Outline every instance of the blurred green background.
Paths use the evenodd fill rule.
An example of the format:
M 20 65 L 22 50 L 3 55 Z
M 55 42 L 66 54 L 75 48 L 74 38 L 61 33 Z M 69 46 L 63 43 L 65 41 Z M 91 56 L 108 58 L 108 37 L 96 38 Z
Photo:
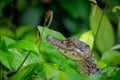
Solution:
M 28 75 L 30 78 L 33 73 L 34 75 L 34 71 L 38 71 L 39 76 L 40 78 L 42 73 L 39 73 L 43 71 L 48 71 L 47 75 L 46 73 L 42 74 L 47 76 L 41 76 L 44 77 L 48 77 L 49 80 L 51 79 L 51 75 L 52 71 L 64 71 L 60 73 L 62 74 L 56 74 L 58 75 L 52 74 L 52 78 L 54 76 L 58 78 L 59 75 L 60 79 L 62 77 L 66 74 L 67 79 L 63 78 L 66 80 L 79 80 L 80 78 L 83 80 L 83 76 L 77 73 L 76 65 L 73 63 L 75 62 L 68 58 L 62 58 L 62 55 L 51 46 L 46 40 L 46 35 L 51 34 L 58 38 L 59 38 L 63 39 L 64 35 L 67 38 L 72 36 L 76 36 L 90 45 L 90 49 L 94 46 L 93 53 L 95 57 L 98 62 L 98 66 L 103 70 L 100 75 L 95 75 L 89 76 L 88 79 L 84 79 L 86 80 L 100 80 L 102 79 L 104 74 L 104 80 L 111 78 L 113 78 L 109 80 L 113 80 L 120 79 L 120 68 L 119 70 L 120 64 L 120 1 L 118 0 L 1 0 L 0 3 L 0 35 L 1 39 L 0 52 L 0 64 L 1 74 L 6 76 L 3 77 L 5 78 L 9 78 L 8 73 L 10 71 L 16 71 L 25 58 L 25 55 L 26 57 L 28 51 L 31 52 L 30 56 L 26 62 L 26 65 L 23 65 L 23 70 L 22 70 L 16 74 L 12 74 L 14 79 L 15 80 L 19 77 L 20 79 L 25 79 Z M 54 11 L 53 12 L 53 19 L 49 29 L 45 29 L 43 33 L 43 35 L 41 35 L 41 39 L 43 42 L 41 43 L 41 47 L 36 44 L 37 36 L 36 30 L 38 26 L 39 32 L 42 32 L 42 27 L 44 23 L 45 15 L 48 10 Z M 95 38 L 96 33 L 98 32 L 97 29 L 98 28 L 100 23 L 101 23 L 98 34 Z M 49 67 L 53 68 L 49 72 Z M 56 64 L 57 68 L 53 65 Z M 24 72 L 24 75 L 20 74 Z M 94 45 L 94 40 L 96 40 Z M 1 79 L 3 76 L 0 76 Z M 34 76 L 33 75 L 33 80 L 34 80 Z M 102 16 L 104 13 L 103 18 Z M 102 19 L 100 22 L 101 17 Z M 39 63 L 42 62 L 44 63 Z M 40 79 L 43 80 L 45 79 Z
M 0 35 L 5 35 L 16 38 L 18 37 L 15 34 L 15 33 L 19 27 L 23 26 L 25 27 L 27 26 L 36 28 L 37 25 L 43 25 L 44 21 L 45 14 L 47 11 L 48 10 L 52 10 L 53 12 L 53 20 L 50 28 L 58 31 L 65 35 L 67 37 L 72 36 L 70 35 L 80 34 L 90 29 L 89 24 L 89 20 L 90 8 L 90 1 L 86 0 L 1 0 L 0 3 Z M 105 12 L 111 21 L 113 25 L 114 30 L 115 32 L 117 28 L 116 26 L 118 22 L 118 18 L 116 18 L 120 15 L 118 13 L 116 14 L 111 11 L 113 7 L 120 5 L 120 4 L 119 0 L 108 0 L 108 5 L 106 9 L 105 8 Z M 107 0 L 97 0 L 97 5 L 103 9 L 105 7 L 106 1 Z

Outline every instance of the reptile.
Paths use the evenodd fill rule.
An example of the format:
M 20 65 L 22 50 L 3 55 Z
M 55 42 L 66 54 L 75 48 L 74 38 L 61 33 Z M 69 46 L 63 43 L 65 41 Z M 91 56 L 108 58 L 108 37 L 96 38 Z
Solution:
M 90 49 L 89 45 L 88 45 L 85 43 L 81 41 L 76 37 L 72 37 L 65 40 L 61 40 L 56 38 L 51 35 L 47 35 L 46 38 L 49 43 L 61 53 L 67 57 L 73 60 L 77 63 L 78 67 L 78 72 L 80 72 L 82 74 L 87 75 L 99 73 L 101 72 L 100 68 L 97 66 L 97 62 L 93 56 L 93 55 Z

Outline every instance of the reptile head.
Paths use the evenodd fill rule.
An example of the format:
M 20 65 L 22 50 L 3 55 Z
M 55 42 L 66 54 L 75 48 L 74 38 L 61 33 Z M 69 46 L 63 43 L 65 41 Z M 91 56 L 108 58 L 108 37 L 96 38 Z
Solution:
M 91 51 L 88 45 L 81 41 L 76 37 L 72 37 L 67 39 L 68 40 L 60 40 L 56 38 L 52 37 L 54 36 L 48 35 L 46 38 L 48 42 L 49 42 L 59 51 L 64 55 L 67 56 L 67 57 L 72 59 L 80 63 L 78 64 L 80 67 L 80 71 L 84 74 L 88 74 L 86 75 L 97 73 L 101 72 L 100 71 L 100 69 L 98 68 L 96 60 L 95 60 Z
M 86 67 L 87 71 L 85 71 L 85 75 L 86 74 L 90 75 L 88 74 L 100 73 L 100 71 L 101 71 L 97 65 L 97 62 L 93 56 L 93 55 L 90 49 L 89 45 L 88 45 L 85 43 L 81 41 L 76 37 L 73 37 L 68 39 L 70 41 L 68 42 L 73 42 L 74 46 L 76 46 L 76 48 L 72 49 L 78 53 L 78 57 L 79 55 L 83 57 L 81 61 L 84 63 L 87 63 L 82 65 L 84 66 L 82 67 Z M 83 73 L 84 73 L 84 72 L 83 71 Z

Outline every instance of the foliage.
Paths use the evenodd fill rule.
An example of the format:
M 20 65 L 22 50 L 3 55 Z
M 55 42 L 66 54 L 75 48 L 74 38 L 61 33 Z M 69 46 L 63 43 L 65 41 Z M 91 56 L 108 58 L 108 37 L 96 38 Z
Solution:
M 60 54 L 52 45 L 47 42 L 46 37 L 49 33 L 50 34 L 59 39 L 65 39 L 65 37 L 60 32 L 62 30 L 56 31 L 57 30 L 48 29 L 47 26 L 37 26 L 37 29 L 40 34 L 40 38 L 37 42 L 38 39 L 35 34 L 36 32 L 35 28 L 31 27 L 30 26 L 34 26 L 38 25 L 38 16 L 42 20 L 41 15 L 37 15 L 39 14 L 43 14 L 45 10 L 41 7 L 40 6 L 41 13 L 36 9 L 33 10 L 33 8 L 29 8 L 28 13 L 27 10 L 25 15 L 21 17 L 24 19 L 20 19 L 19 25 L 27 22 L 30 18 L 28 17 L 31 16 L 32 11 L 32 15 L 36 15 L 36 17 L 32 18 L 33 22 L 33 24 L 21 26 L 16 28 L 14 32 L 14 28 L 10 26 L 15 26 L 12 21 L 10 15 L 8 18 L 4 17 L 4 13 L 0 13 L 0 17 L 2 20 L 0 23 L 0 56 L 0 79 L 7 80 L 7 79 L 14 80 L 119 80 L 120 78 L 120 71 L 119 67 L 120 63 L 120 43 L 119 45 L 120 39 L 120 19 L 118 15 L 117 10 L 120 11 L 117 7 L 115 13 L 111 13 L 111 15 L 116 15 L 118 16 L 112 19 L 113 16 L 108 15 L 108 9 L 105 11 L 101 9 L 98 5 L 93 2 L 88 2 L 85 0 L 81 3 L 80 2 L 82 1 L 76 0 L 77 1 L 70 0 L 70 4 L 67 4 L 67 1 L 59 0 L 54 2 L 59 3 L 60 8 L 58 10 L 63 9 L 66 14 L 62 17 L 58 14 L 59 17 L 54 20 L 54 18 L 52 23 L 53 28 L 57 24 L 59 25 L 62 21 L 63 23 L 65 28 L 69 33 L 70 35 L 74 35 L 79 37 L 79 39 L 85 42 L 90 45 L 91 51 L 93 47 L 93 53 L 95 57 L 98 62 L 98 64 L 101 69 L 102 70 L 100 74 L 94 74 L 87 76 L 85 76 L 77 72 L 77 68 L 78 68 L 77 64 L 72 60 Z M 8 0 L 10 1 L 3 1 L 3 5 L 1 2 L 0 4 L 0 11 L 4 10 L 4 9 L 8 4 L 12 2 L 12 0 Z M 22 0 L 18 0 L 17 3 L 17 8 L 21 11 L 25 8 L 25 4 L 24 6 L 19 5 L 24 3 L 26 2 Z M 110 21 L 117 23 L 117 32 L 115 32 L 114 27 Z M 55 6 L 59 7 L 55 4 L 52 4 L 53 9 L 57 10 Z M 32 5 L 37 4 L 37 0 L 30 3 Z M 4 21 L 8 21 L 7 25 L 3 25 Z M 83 22 L 80 22 L 79 18 L 83 20 Z M 90 29 L 88 30 L 88 26 L 90 26 Z M 97 30 L 99 26 L 100 27 L 98 31 Z M 111 5 L 114 7 L 115 4 Z M 34 22 L 34 20 L 37 20 L 35 23 Z M 98 35 L 95 37 L 96 33 Z M 6 26 L 7 27 L 2 27 L 2 26 Z M 90 11 L 90 7 L 91 5 L 91 9 Z M 117 17 L 117 21 L 115 21 L 116 19 Z M 73 5 L 74 7 L 70 6 Z M 103 13 L 103 18 L 102 16 Z M 95 40 L 95 45 L 94 43 Z M 100 26 L 99 25 L 100 22 Z

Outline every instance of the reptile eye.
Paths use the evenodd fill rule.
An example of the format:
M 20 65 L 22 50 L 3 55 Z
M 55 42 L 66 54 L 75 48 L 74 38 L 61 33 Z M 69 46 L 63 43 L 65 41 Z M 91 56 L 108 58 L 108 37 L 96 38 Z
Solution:
M 83 48 L 79 50 L 81 50 L 83 53 L 84 49 Z

